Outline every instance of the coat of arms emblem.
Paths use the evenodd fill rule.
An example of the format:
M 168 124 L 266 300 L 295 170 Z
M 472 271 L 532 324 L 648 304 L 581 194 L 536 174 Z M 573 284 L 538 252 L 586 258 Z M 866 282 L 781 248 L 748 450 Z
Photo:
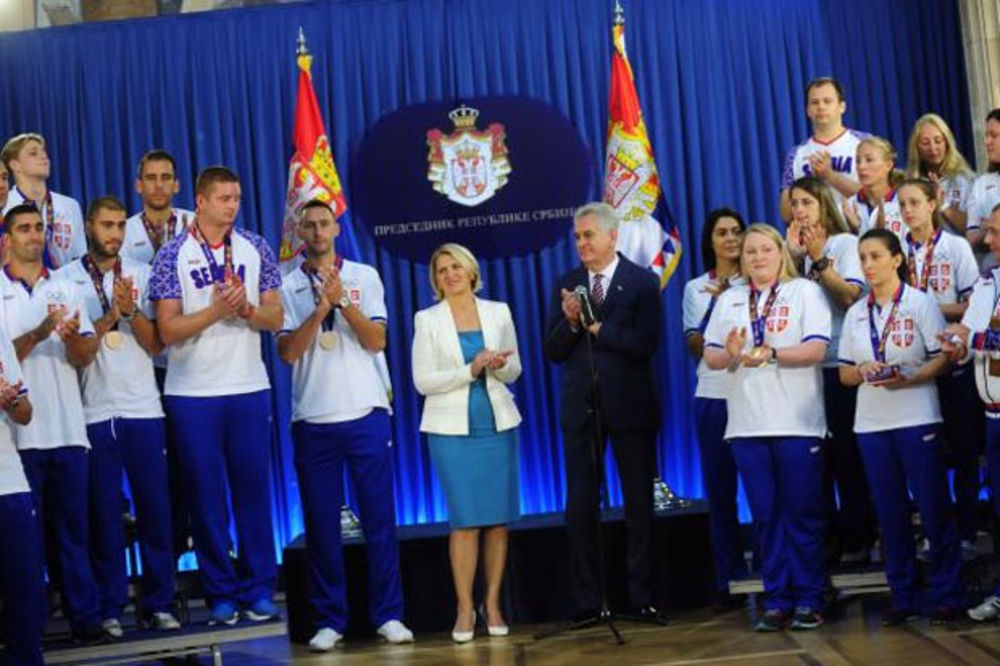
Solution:
M 452 201 L 470 207 L 475 206 L 489 199 L 506 184 L 511 168 L 508 160 L 504 125 L 497 123 L 490 124 L 486 130 L 479 130 L 474 126 L 480 111 L 463 105 L 447 114 L 454 125 L 454 131 L 446 135 L 437 128 L 427 131 L 429 169 L 427 178 L 433 183 L 433 188 Z

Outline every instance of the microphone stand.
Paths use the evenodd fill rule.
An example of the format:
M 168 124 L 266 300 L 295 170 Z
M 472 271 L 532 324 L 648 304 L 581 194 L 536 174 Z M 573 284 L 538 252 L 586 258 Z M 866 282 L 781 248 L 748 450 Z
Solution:
M 596 543 L 598 559 L 598 579 L 600 599 L 600 607 L 595 615 L 575 620 L 535 634 L 534 640 L 541 640 L 567 632 L 602 624 L 611 631 L 618 645 L 624 644 L 625 640 L 615 625 L 615 616 L 611 611 L 608 603 L 607 596 L 601 506 L 601 498 L 602 482 L 604 474 L 601 454 L 604 435 L 601 424 L 598 374 L 595 359 L 593 337 L 591 333 L 585 329 L 586 347 L 590 370 L 590 396 L 587 407 L 588 419 L 592 429 L 592 434 L 589 449 L 593 487 L 598 495 L 598 501 L 594 503 L 594 517 L 597 534 Z M 584 312 L 591 310 L 588 303 L 583 303 Z

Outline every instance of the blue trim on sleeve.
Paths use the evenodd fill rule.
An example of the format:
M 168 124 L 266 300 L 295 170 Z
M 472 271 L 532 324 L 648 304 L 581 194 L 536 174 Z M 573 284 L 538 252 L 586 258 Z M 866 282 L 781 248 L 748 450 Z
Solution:
M 370 321 L 375 322 L 387 323 L 387 319 L 388 318 L 379 316 L 380 317 L 372 317 L 371 316 Z
M 714 343 L 707 343 L 706 342 L 705 347 L 709 348 L 713 348 L 724 349 L 723 345 L 718 344 Z
M 838 363 L 845 366 L 855 366 L 856 364 L 853 360 L 838 358 Z
M 692 334 L 696 333 L 700 333 L 700 329 L 696 327 L 692 327 L 684 330 L 683 335 L 686 337 Z
M 827 336 L 819 335 L 815 334 L 804 337 L 801 341 L 802 343 L 814 340 L 820 340 L 828 343 L 832 340 Z
M 180 249 L 187 237 L 186 233 L 181 235 L 162 247 L 156 255 L 149 278 L 148 287 L 149 293 L 147 298 L 151 301 L 182 298 L 182 290 L 177 270 L 177 262 Z
M 854 284 L 863 288 L 863 290 L 867 286 L 864 281 L 853 278 L 846 278 L 845 281 L 850 284 Z

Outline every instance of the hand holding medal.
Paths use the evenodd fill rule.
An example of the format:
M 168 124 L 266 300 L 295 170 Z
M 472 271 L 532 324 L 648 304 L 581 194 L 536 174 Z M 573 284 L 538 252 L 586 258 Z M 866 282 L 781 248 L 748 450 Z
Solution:
M 858 365 L 858 371 L 864 379 L 865 382 L 871 385 L 886 388 L 892 388 L 897 387 L 905 380 L 900 370 L 899 366 L 891 365 L 878 361 L 872 361 L 863 363 Z
M 747 367 L 758 367 L 769 363 L 774 357 L 773 349 L 766 343 L 754 347 L 746 354 L 742 357 L 742 364 Z
M 937 336 L 941 344 L 942 353 L 953 363 L 959 363 L 966 354 L 967 350 L 967 342 L 969 335 L 969 331 L 964 325 L 954 323 L 948 325 L 944 331 Z

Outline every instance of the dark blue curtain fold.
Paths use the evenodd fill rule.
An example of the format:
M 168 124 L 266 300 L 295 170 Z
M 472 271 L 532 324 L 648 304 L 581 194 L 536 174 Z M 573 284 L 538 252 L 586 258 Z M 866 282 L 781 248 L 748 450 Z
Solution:
M 379 117 L 409 104 L 490 95 L 524 95 L 548 102 L 572 120 L 595 156 L 594 184 L 599 184 L 606 123 L 612 0 L 354 0 L 308 3 L 59 28 L 0 36 L 0 135 L 37 130 L 46 136 L 54 165 L 53 188 L 86 201 L 105 192 L 123 196 L 135 210 L 134 169 L 139 156 L 149 147 L 165 147 L 177 157 L 183 186 L 178 203 L 191 206 L 194 174 L 203 166 L 220 162 L 235 168 L 244 181 L 243 224 L 278 244 L 285 192 L 295 89 L 294 49 L 298 26 L 304 27 L 314 57 L 313 75 L 334 153 L 350 200 L 353 158 L 365 133 Z M 810 133 L 804 110 L 804 85 L 811 77 L 832 74 L 844 82 L 848 97 L 848 125 L 887 136 L 903 155 L 910 126 L 921 113 L 934 110 L 950 121 L 967 155 L 972 144 L 957 3 L 951 0 L 627 0 L 626 11 L 629 54 L 670 209 L 679 224 L 686 251 L 675 277 L 663 294 L 668 319 L 657 364 L 664 421 L 659 448 L 661 473 L 680 494 L 700 497 L 703 488 L 692 424 L 693 367 L 683 347 L 679 304 L 684 281 L 703 271 L 697 247 L 703 218 L 713 206 L 732 205 L 752 220 L 776 221 L 780 169 L 785 151 Z M 542 252 L 485 264 L 485 296 L 509 301 L 516 319 L 525 373 L 515 390 L 525 421 L 520 433 L 523 511 L 530 513 L 562 509 L 564 485 L 557 418 L 558 372 L 543 360 L 539 343 L 552 282 L 576 259 L 569 237 Z M 394 441 L 397 458 L 396 503 L 401 524 L 443 520 L 447 511 L 418 428 L 420 402 L 411 385 L 409 359 L 413 312 L 432 303 L 426 265 L 399 260 L 378 249 L 363 222 L 348 215 L 339 248 L 349 257 L 375 264 L 385 280 L 390 318 L 388 353 L 394 387 Z M 282 545 L 302 529 L 289 434 L 289 374 L 265 343 L 274 385 L 275 545 Z M 615 504 L 621 496 L 613 474 L 608 486 Z M 350 382 L 346 376 L 330 383 L 333 391 Z

